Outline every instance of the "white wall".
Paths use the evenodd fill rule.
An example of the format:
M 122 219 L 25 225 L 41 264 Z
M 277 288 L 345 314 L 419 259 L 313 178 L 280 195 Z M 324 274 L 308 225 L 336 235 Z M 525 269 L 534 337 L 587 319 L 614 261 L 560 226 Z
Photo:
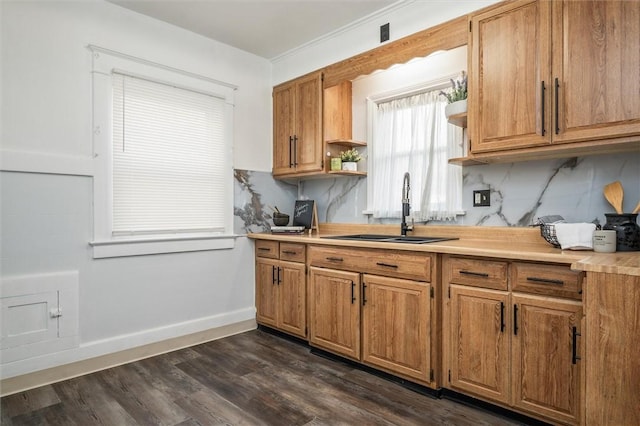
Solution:
M 399 2 L 381 14 L 374 14 L 369 17 L 297 49 L 288 52 L 273 60 L 273 85 L 277 84 L 318 69 L 380 46 L 379 39 L 379 27 L 386 23 L 390 23 L 390 39 L 388 43 L 417 32 L 461 16 L 499 1 L 500 0 L 464 0 L 460 1 L 440 0 L 420 0 Z
M 91 60 L 87 45 L 96 45 L 237 85 L 234 132 L 235 168 L 254 170 L 271 170 L 271 65 L 267 60 L 102 1 L 65 2 L 57 1 L 31 2 L 1 2 L 2 78 L 2 172 L 0 177 L 2 229 L 1 238 L 1 269 L 3 278 L 64 270 L 79 270 L 79 347 L 73 350 L 2 365 L 2 377 L 8 377 L 180 335 L 254 318 L 254 285 L 252 244 L 245 238 L 238 238 L 234 249 L 148 256 L 93 260 L 88 244 L 93 234 L 91 111 Z

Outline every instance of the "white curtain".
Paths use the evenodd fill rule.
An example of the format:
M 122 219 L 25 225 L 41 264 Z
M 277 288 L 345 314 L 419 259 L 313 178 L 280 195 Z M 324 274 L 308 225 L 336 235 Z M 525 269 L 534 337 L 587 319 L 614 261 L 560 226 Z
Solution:
M 371 172 L 370 182 L 373 186 L 373 215 L 377 218 L 395 218 L 401 216 L 402 181 L 405 171 L 411 174 L 411 199 L 412 217 L 417 221 L 438 220 L 453 220 L 461 211 L 462 167 L 448 164 L 449 157 L 460 157 L 462 153 L 462 128 L 448 124 L 444 112 L 446 101 L 439 93 L 440 89 L 428 92 L 414 95 L 377 104 L 376 122 L 373 127 L 372 149 L 370 150 Z

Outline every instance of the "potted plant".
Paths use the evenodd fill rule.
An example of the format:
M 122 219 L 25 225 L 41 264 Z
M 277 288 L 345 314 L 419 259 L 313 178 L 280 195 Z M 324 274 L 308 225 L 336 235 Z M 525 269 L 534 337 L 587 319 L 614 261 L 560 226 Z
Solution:
M 459 78 L 455 80 L 451 79 L 452 88 L 447 91 L 442 91 L 439 93 L 447 99 L 448 103 L 445 107 L 445 114 L 447 118 L 452 115 L 462 113 L 467 111 L 467 76 L 465 71 L 462 71 Z
M 357 162 L 361 161 L 361 156 L 355 148 L 340 152 L 340 156 L 342 164 L 342 170 L 351 171 L 357 171 Z

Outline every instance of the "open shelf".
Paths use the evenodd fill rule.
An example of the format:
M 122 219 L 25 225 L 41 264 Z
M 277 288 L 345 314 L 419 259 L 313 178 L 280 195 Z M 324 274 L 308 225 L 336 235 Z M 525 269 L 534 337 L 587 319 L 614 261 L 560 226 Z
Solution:
M 331 140 L 327 140 L 326 143 L 330 145 L 338 145 L 347 147 L 351 148 L 356 147 L 363 147 L 367 145 L 367 143 L 363 141 L 359 141 L 348 139 L 335 139 Z
M 351 171 L 341 170 L 337 170 L 335 171 L 328 171 L 327 173 L 331 175 L 338 175 L 353 176 L 357 176 L 362 177 L 367 175 L 367 172 L 361 171 Z
M 451 124 L 461 127 L 466 128 L 467 126 L 467 112 L 462 112 L 464 113 L 454 114 L 448 117 L 448 122 Z

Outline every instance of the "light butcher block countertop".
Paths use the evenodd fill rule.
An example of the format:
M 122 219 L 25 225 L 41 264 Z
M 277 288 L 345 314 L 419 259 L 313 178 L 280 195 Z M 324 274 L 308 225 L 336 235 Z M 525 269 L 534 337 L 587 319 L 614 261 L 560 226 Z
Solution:
M 610 254 L 556 249 L 540 236 L 539 228 L 488 227 L 456 226 L 416 226 L 415 231 L 408 235 L 439 237 L 455 237 L 460 239 L 424 244 L 395 243 L 328 239 L 322 237 L 337 235 L 360 234 L 364 233 L 377 234 L 399 235 L 399 226 L 392 225 L 321 224 L 319 230 L 309 234 L 292 234 L 250 233 L 248 238 L 322 245 L 330 245 L 338 247 L 352 247 L 403 250 L 408 251 L 463 255 L 543 262 L 566 264 L 571 264 L 572 269 L 585 271 L 640 276 L 640 252 L 619 252 Z

